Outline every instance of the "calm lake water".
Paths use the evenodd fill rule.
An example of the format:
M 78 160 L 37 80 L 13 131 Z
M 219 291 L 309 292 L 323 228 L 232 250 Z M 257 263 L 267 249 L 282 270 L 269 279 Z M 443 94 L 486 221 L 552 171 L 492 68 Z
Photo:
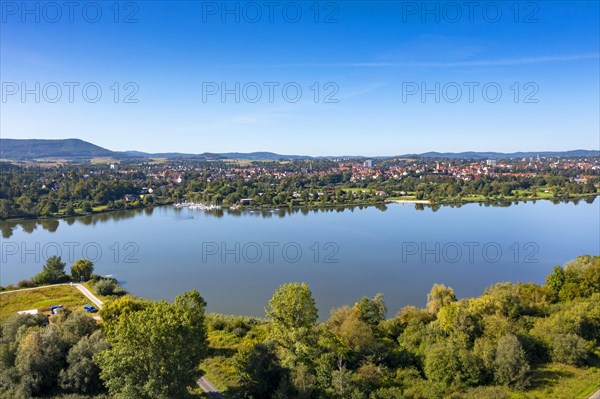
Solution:
M 196 287 L 208 302 L 208 311 L 263 316 L 265 306 L 277 287 L 284 282 L 303 281 L 311 285 L 322 319 L 328 316 L 330 308 L 353 303 L 362 296 L 384 293 L 390 316 L 406 304 L 422 306 L 433 283 L 443 283 L 453 287 L 459 297 L 479 296 L 487 286 L 500 281 L 521 281 L 542 283 L 554 265 L 562 264 L 579 254 L 600 254 L 600 199 L 592 203 L 553 203 L 546 201 L 499 207 L 470 204 L 458 208 L 442 207 L 436 210 L 412 204 L 396 204 L 387 206 L 335 210 L 216 213 L 169 207 L 122 212 L 65 220 L 30 221 L 22 223 L 0 223 L 2 242 L 0 285 L 7 285 L 32 276 L 40 270 L 46 257 L 59 253 L 69 266 L 76 258 L 87 257 L 93 259 L 97 274 L 114 276 L 133 294 L 149 298 L 170 300 L 179 293 Z

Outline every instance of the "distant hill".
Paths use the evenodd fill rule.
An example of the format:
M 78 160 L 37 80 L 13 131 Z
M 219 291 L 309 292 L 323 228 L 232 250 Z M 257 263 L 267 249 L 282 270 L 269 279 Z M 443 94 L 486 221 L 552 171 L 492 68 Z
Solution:
M 223 157 L 229 159 L 234 159 L 257 160 L 274 160 L 274 161 L 282 159 L 288 160 L 307 159 L 313 158 L 309 156 L 297 155 L 283 155 L 270 152 L 261 152 L 243 153 L 233 152 L 231 153 L 223 153 L 217 154 Z
M 110 157 L 114 155 L 114 152 L 82 140 L 76 139 L 42 140 L 33 139 L 29 140 L 11 139 L 0 139 L 0 158 L 4 159 L 21 160 L 32 160 L 44 158 L 84 159 L 96 157 Z
M 164 153 L 149 153 L 137 151 L 126 151 L 124 152 L 117 152 L 116 154 L 121 158 L 139 158 L 143 159 L 152 158 L 178 159 L 199 158 L 205 159 L 216 158 L 220 158 L 215 154 L 210 154 L 207 156 L 204 154 L 191 154 L 174 152 Z
M 552 151 L 528 152 L 502 153 L 496 152 L 471 152 L 451 153 L 429 152 L 417 155 L 417 156 L 428 158 L 441 158 L 464 159 L 501 159 L 524 158 L 534 157 L 539 155 L 541 157 L 583 157 L 600 156 L 600 151 L 588 150 L 572 150 L 573 151 L 550 152 Z
M 177 159 L 202 159 L 213 160 L 218 159 L 259 160 L 269 160 L 273 161 L 286 160 L 338 158 L 372 158 L 376 159 L 391 158 L 391 156 L 366 157 L 362 156 L 343 156 L 313 157 L 302 155 L 285 155 L 269 152 L 263 152 L 241 153 L 237 152 L 223 153 L 207 153 L 193 154 L 173 152 L 159 153 L 150 153 L 134 151 L 115 152 L 79 139 L 42 140 L 34 139 L 0 139 L 0 159 L 18 160 L 22 161 L 49 158 L 58 158 L 75 161 L 101 157 L 109 157 L 117 159 L 147 159 L 154 158 Z M 538 156 L 545 157 L 587 157 L 600 156 L 600 151 L 594 150 L 572 150 L 574 151 L 552 152 L 545 151 L 537 152 L 521 152 L 509 153 L 487 152 L 471 152 L 451 153 L 429 152 L 421 154 L 411 154 L 394 156 L 408 158 L 420 157 L 427 158 L 476 159 L 495 159 L 526 158 Z

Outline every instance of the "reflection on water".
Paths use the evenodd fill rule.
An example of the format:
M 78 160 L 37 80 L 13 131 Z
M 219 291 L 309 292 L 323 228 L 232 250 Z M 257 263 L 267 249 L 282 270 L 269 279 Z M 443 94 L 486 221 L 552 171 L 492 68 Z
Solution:
M 50 232 L 55 232 L 61 224 L 72 225 L 76 223 L 89 226 L 110 222 L 126 220 L 141 214 L 151 216 L 156 208 L 148 207 L 149 208 L 115 211 L 85 216 L 60 219 L 36 219 L 0 222 L 0 227 L 2 238 L 7 239 L 11 237 L 16 229 L 20 227 L 25 233 L 33 233 L 38 227 Z M 297 214 L 307 215 L 311 213 L 335 213 L 352 212 L 369 208 L 373 208 L 384 212 L 388 210 L 388 206 L 384 204 L 375 204 L 373 205 L 364 205 L 318 208 L 295 207 L 293 208 L 285 207 L 273 209 L 256 210 L 236 209 L 222 209 L 203 211 L 208 215 L 220 218 L 227 216 L 241 216 L 254 215 L 258 217 L 267 218 L 277 217 L 281 218 Z M 442 207 L 459 208 L 466 206 L 499 207 L 507 207 L 525 202 L 536 204 L 537 200 L 525 201 L 507 201 L 499 200 L 477 203 L 433 204 L 414 203 L 415 209 L 420 211 L 429 210 L 436 212 Z M 588 197 L 583 199 L 551 199 L 542 201 L 549 201 L 555 205 L 571 203 L 577 205 L 582 201 L 588 204 L 593 204 L 597 197 Z M 177 213 L 182 213 L 185 208 L 172 208 Z
M 262 316 L 265 304 L 280 284 L 292 281 L 303 281 L 310 285 L 324 318 L 332 307 L 351 304 L 364 295 L 372 296 L 379 292 L 384 293 L 391 313 L 408 304 L 422 306 L 433 283 L 442 283 L 453 287 L 460 297 L 480 295 L 488 285 L 501 281 L 528 281 L 541 283 L 556 264 L 561 264 L 582 254 L 598 254 L 600 213 L 597 201 L 584 201 L 543 201 L 515 204 L 511 202 L 434 206 L 411 203 L 322 209 L 290 208 L 257 211 L 223 210 L 209 212 L 165 206 L 152 209 L 137 209 L 62 220 L 46 219 L 2 223 L 2 247 L 0 285 L 14 284 L 39 272 L 48 256 L 58 254 L 68 265 L 83 257 L 93 260 L 96 274 L 115 276 L 132 294 L 152 299 L 171 299 L 182 292 L 197 288 L 208 302 L 210 311 Z
M 78 217 L 72 217 L 61 219 L 34 219 L 15 221 L 10 221 L 0 222 L 0 230 L 4 239 L 10 238 L 13 234 L 15 229 L 20 228 L 27 233 L 33 233 L 38 227 L 50 232 L 55 232 L 61 224 L 65 224 L 69 226 L 76 224 L 87 225 L 95 225 L 105 223 L 111 221 L 118 221 L 130 219 L 142 213 L 148 216 L 152 215 L 154 208 L 146 208 L 142 209 L 138 209 L 118 211 L 97 214 Z
M 271 209 L 254 210 L 238 209 L 218 209 L 205 211 L 206 214 L 220 218 L 226 216 L 243 216 L 253 215 L 258 217 L 267 218 L 277 217 L 281 218 L 297 214 L 307 215 L 311 213 L 315 214 L 320 213 L 335 213 L 352 212 L 369 208 L 377 209 L 383 212 L 389 210 L 386 204 L 375 204 L 373 205 L 361 205 L 336 207 L 318 208 L 296 207 L 286 207 Z

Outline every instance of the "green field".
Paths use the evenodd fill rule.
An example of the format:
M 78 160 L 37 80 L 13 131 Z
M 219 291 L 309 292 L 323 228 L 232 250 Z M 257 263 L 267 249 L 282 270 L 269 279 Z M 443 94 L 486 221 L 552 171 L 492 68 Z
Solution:
M 558 399 L 587 399 L 600 388 L 600 365 L 595 364 L 595 367 L 579 368 L 563 364 L 553 363 L 535 370 L 532 377 L 532 386 L 528 389 L 522 392 L 513 392 L 510 399 L 545 399 L 549 398 Z
M 8 291 L 0 293 L 0 321 L 4 320 L 19 311 L 36 309 L 43 314 L 49 314 L 49 307 L 55 305 L 62 305 L 74 309 L 79 309 L 90 302 L 77 288 L 67 285 L 58 285 L 18 291 Z

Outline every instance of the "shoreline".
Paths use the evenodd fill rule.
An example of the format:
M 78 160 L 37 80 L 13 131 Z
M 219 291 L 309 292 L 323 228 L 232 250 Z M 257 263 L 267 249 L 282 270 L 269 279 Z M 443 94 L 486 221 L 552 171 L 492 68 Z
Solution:
M 513 203 L 526 203 L 532 201 L 565 201 L 583 200 L 587 198 L 596 197 L 600 196 L 600 193 L 593 193 L 589 194 L 583 194 L 561 198 L 501 198 L 482 200 L 478 199 L 474 200 L 452 200 L 436 202 L 429 200 L 405 199 L 395 199 L 391 200 L 385 199 L 375 202 L 322 205 L 286 205 L 267 207 L 260 207 L 244 206 L 235 208 L 235 205 L 229 206 L 216 206 L 208 211 L 220 210 L 237 211 L 273 211 L 286 208 L 297 209 L 321 209 L 344 208 L 363 206 L 378 206 L 390 204 L 415 204 L 435 206 L 444 206 L 474 204 Z M 9 223 L 14 222 L 59 220 L 88 217 L 96 215 L 128 211 L 140 210 L 166 206 L 176 206 L 171 201 L 166 203 L 154 204 L 147 206 L 140 206 L 127 209 L 105 209 L 85 214 L 71 215 L 67 216 L 61 215 L 40 217 L 42 216 L 36 216 L 4 219 L 0 219 L 0 223 Z M 180 206 L 175 208 L 180 209 L 185 208 Z
M 387 204 L 388 203 L 403 204 L 431 204 L 431 201 L 429 200 L 406 199 L 404 200 L 388 200 Z

